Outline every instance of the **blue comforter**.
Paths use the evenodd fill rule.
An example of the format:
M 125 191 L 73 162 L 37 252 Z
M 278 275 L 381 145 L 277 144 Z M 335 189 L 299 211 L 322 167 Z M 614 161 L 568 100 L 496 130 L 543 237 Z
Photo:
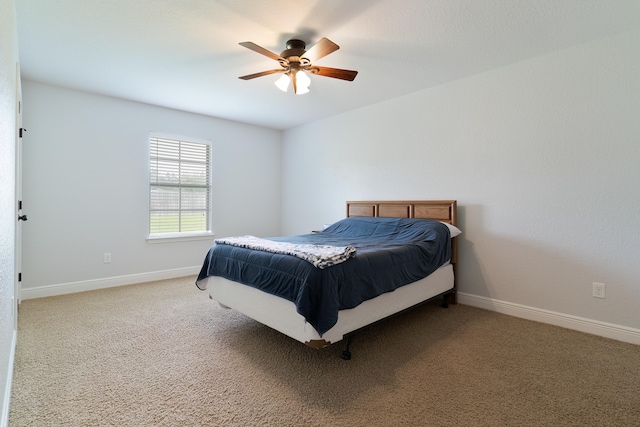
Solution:
M 450 230 L 443 224 L 437 221 L 421 219 L 363 217 L 350 217 L 333 224 L 322 232 L 295 236 L 269 238 L 269 240 L 306 244 L 341 246 L 352 246 L 356 248 L 355 256 L 339 264 L 323 269 L 318 269 L 308 262 L 293 256 L 260 251 L 222 244 L 216 244 L 209 250 L 195 284 L 202 289 L 199 282 L 209 276 L 219 276 L 254 287 L 294 302 L 298 311 L 321 335 L 330 329 L 337 321 L 339 310 L 353 308 L 365 301 L 427 276 L 451 259 Z

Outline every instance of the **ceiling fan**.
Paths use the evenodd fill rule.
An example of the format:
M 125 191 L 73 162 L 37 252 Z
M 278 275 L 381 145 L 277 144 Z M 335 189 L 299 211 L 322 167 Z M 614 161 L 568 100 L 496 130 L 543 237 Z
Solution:
M 279 55 L 259 46 L 252 42 L 241 42 L 240 45 L 275 60 L 279 62 L 281 68 L 238 77 L 242 80 L 247 80 L 276 73 L 285 73 L 276 82 L 276 86 L 286 92 L 290 81 L 293 85 L 294 93 L 299 94 L 308 93 L 311 82 L 306 72 L 323 76 L 345 80 L 353 81 L 358 72 L 349 70 L 318 66 L 312 64 L 316 61 L 339 49 L 338 45 L 326 38 L 323 38 L 307 51 L 305 42 L 298 39 L 292 39 L 287 42 L 286 49 Z

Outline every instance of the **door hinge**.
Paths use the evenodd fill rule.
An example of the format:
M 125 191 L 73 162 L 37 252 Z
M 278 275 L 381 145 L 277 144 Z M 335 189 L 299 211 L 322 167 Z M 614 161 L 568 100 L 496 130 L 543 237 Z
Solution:
M 22 272 L 18 273 L 18 282 L 21 282 L 22 280 L 22 273 L 20 273 Z
M 24 128 L 20 128 L 19 131 L 19 137 L 22 138 L 23 136 L 23 132 L 24 132 L 28 131 Z
M 22 200 L 18 201 L 18 210 L 22 210 L 22 201 L 20 201 Z

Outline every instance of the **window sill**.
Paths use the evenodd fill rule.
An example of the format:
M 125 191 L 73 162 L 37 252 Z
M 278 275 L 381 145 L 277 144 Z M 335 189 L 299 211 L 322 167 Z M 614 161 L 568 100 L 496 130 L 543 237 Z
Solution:
M 213 239 L 214 235 L 212 232 L 208 232 L 204 233 L 173 233 L 161 234 L 149 235 L 147 238 L 147 242 L 151 244 L 163 243 L 184 242 L 188 241 L 211 240 Z

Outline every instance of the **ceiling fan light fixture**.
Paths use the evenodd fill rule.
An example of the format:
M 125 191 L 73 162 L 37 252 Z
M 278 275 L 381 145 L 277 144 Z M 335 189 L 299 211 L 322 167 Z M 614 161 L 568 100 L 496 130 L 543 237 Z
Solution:
M 275 83 L 275 84 L 278 88 L 284 92 L 287 92 L 290 81 L 288 74 L 283 74 Z
M 239 77 L 240 79 L 247 80 L 276 73 L 284 73 L 275 83 L 280 90 L 287 92 L 290 82 L 293 86 L 294 93 L 298 95 L 308 93 L 311 81 L 307 72 L 322 76 L 349 81 L 353 81 L 358 73 L 358 71 L 319 66 L 313 64 L 314 61 L 318 60 L 339 49 L 338 45 L 324 37 L 307 51 L 305 42 L 298 39 L 292 39 L 287 42 L 287 49 L 279 55 L 251 42 L 241 42 L 240 45 L 272 59 L 278 62 L 281 68 L 268 70 Z
M 301 70 L 296 73 L 296 94 L 299 95 L 304 94 L 309 92 L 309 88 L 311 81 L 308 75 L 303 71 Z

